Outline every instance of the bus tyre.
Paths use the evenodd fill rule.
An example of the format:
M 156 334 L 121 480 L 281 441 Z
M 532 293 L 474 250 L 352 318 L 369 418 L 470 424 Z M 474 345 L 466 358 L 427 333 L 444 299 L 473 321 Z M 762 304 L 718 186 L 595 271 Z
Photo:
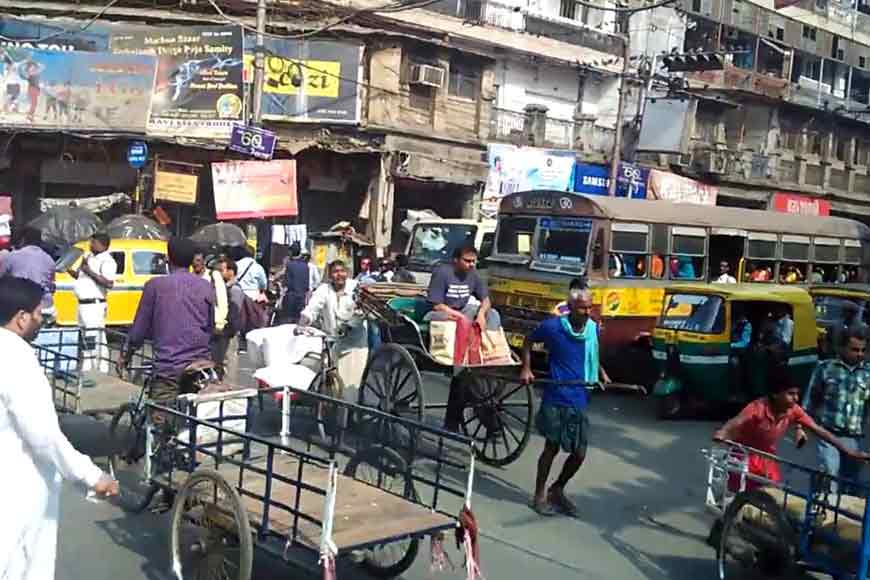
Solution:
M 676 392 L 657 398 L 657 418 L 664 420 L 669 420 L 676 419 L 682 410 L 683 404 L 681 394 Z

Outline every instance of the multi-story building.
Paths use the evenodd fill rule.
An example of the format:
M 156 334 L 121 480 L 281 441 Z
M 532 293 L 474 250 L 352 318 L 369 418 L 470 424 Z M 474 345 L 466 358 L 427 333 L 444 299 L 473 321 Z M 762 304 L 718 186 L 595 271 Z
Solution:
M 769 209 L 792 199 L 792 210 L 841 214 L 867 221 L 870 217 L 870 53 L 870 17 L 867 6 L 859 3 L 857 11 L 844 1 L 808 0 L 775 12 L 773 6 L 741 0 L 681 0 L 680 7 L 687 17 L 683 53 L 705 55 L 704 70 L 696 70 L 683 59 L 673 68 L 686 70 L 682 88 L 671 83 L 670 96 L 692 103 L 684 110 L 686 133 L 680 150 L 667 155 L 640 152 L 639 159 L 645 163 L 666 167 L 719 185 L 719 203 Z

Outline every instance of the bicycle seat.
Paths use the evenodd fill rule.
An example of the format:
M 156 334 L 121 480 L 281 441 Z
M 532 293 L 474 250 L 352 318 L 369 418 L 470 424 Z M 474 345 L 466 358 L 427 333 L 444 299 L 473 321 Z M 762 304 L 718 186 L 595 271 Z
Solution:
M 182 374 L 183 376 L 197 373 L 203 371 L 214 370 L 218 366 L 213 361 L 206 359 L 196 359 L 185 368 Z

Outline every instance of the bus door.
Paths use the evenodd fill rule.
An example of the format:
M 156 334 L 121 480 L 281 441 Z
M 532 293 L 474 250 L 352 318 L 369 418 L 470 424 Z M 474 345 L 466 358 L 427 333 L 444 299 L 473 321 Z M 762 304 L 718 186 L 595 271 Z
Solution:
M 729 228 L 717 228 L 713 227 L 710 233 L 708 273 L 711 281 L 716 280 L 720 275 L 720 262 L 727 262 L 730 267 L 730 275 L 740 280 L 747 234 L 744 230 Z

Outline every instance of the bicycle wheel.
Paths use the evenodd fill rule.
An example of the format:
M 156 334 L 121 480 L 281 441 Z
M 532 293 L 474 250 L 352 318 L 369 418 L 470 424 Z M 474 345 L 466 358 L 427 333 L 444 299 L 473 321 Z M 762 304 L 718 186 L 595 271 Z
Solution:
M 193 473 L 178 492 L 171 512 L 170 553 L 172 569 L 179 573 L 179 578 L 219 578 L 229 580 L 250 580 L 252 569 L 253 549 L 251 532 L 247 513 L 238 494 L 219 473 L 209 470 L 201 470 Z
M 405 462 L 397 452 L 382 446 L 374 446 L 363 450 L 353 456 L 344 471 L 345 475 L 396 495 L 414 500 L 418 498 Z M 365 550 L 361 565 L 371 574 L 380 578 L 392 578 L 400 575 L 412 565 L 419 551 L 419 538 L 409 537 Z
M 115 456 L 120 460 L 133 465 L 145 455 L 145 425 L 146 421 L 145 412 L 137 410 L 136 404 L 126 403 L 115 412 L 110 422 L 110 436 L 113 448 L 117 450 Z

